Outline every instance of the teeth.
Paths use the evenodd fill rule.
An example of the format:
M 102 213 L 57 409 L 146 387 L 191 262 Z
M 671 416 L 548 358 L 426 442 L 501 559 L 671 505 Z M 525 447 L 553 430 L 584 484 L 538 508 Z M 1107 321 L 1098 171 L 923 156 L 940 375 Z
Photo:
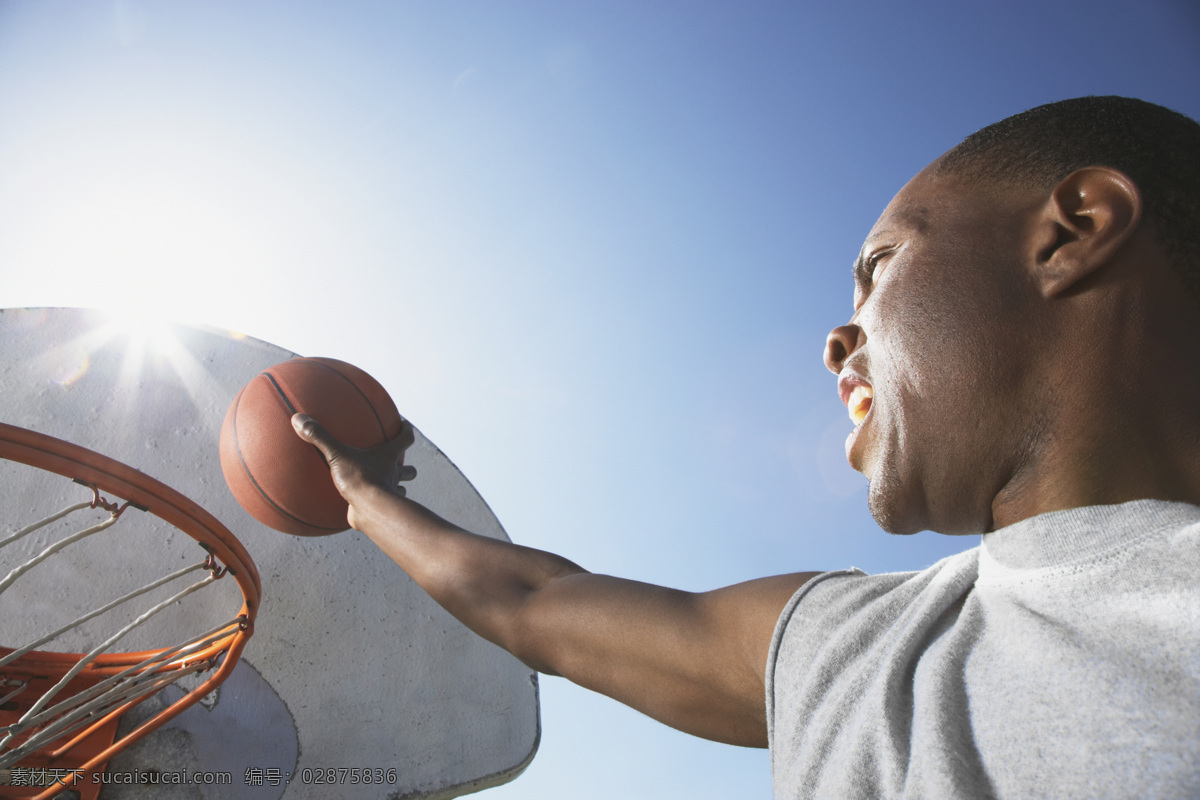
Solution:
M 856 385 L 849 396 L 847 404 L 849 415 L 855 425 L 861 424 L 867 415 L 872 403 L 873 391 L 871 387 L 862 385 Z

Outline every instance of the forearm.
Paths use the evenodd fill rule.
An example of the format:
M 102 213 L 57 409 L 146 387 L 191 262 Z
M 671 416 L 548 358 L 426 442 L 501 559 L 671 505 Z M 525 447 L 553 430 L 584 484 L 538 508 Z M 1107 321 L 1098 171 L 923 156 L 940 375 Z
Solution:
M 417 503 L 379 488 L 369 488 L 356 498 L 352 509 L 354 527 L 368 536 L 440 605 L 479 635 L 513 653 L 534 668 L 550 673 L 555 670 L 521 632 L 521 614 L 532 595 L 563 576 L 587 572 L 579 566 L 557 555 L 467 532 Z

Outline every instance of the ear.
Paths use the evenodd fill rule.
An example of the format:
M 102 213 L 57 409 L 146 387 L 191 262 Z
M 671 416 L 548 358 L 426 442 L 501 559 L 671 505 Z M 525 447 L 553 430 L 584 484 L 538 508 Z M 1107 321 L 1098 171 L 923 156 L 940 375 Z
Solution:
M 1090 166 L 1072 172 L 1056 186 L 1044 205 L 1036 229 L 1036 278 L 1043 297 L 1060 295 L 1107 263 L 1138 228 L 1142 214 L 1142 197 L 1136 185 L 1125 173 L 1108 167 Z

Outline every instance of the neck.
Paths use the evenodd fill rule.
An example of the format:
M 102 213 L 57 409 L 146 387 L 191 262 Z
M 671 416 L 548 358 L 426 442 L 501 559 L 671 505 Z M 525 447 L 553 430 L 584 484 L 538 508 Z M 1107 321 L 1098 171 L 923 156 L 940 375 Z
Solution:
M 1105 297 L 1075 298 L 1081 307 L 1059 330 L 1068 345 L 1053 354 L 1051 366 L 1037 373 L 1039 415 L 1028 433 L 1024 455 L 992 504 L 993 530 L 1048 511 L 1145 499 L 1179 501 L 1200 505 L 1200 416 L 1197 407 L 1200 390 L 1200 314 L 1193 300 L 1175 284 L 1175 291 L 1111 292 Z

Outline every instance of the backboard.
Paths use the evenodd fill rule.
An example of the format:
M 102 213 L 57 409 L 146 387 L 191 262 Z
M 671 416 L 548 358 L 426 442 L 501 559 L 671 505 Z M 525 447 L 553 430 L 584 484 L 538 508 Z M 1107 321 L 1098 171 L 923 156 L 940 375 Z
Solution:
M 136 780 L 132 785 L 110 781 L 99 797 L 108 800 L 139 797 L 250 800 L 325 798 L 449 798 L 511 780 L 529 765 L 540 737 L 536 675 L 507 653 L 474 635 L 435 604 L 364 536 L 354 531 L 329 537 L 297 538 L 266 529 L 238 506 L 224 485 L 216 448 L 224 410 L 243 384 L 263 369 L 294 355 L 262 341 L 225 332 L 172 325 L 157 331 L 130 331 L 98 312 L 78 309 L 8 309 L 0 313 L 0 420 L 74 442 L 137 468 L 185 494 L 223 522 L 247 548 L 262 578 L 262 600 L 255 631 L 236 669 L 218 691 L 109 763 L 108 772 Z M 508 538 L 487 505 L 450 461 L 418 431 L 405 461 L 418 469 L 408 495 L 464 528 L 496 538 Z M 161 556 L 154 545 L 132 544 L 110 565 L 55 558 L 40 566 L 62 590 L 36 604 L 71 609 L 106 595 L 119 574 Z M 72 487 L 55 485 L 4 499 L 19 506 L 55 505 Z M 20 638 L 38 622 L 34 613 L 5 617 L 2 636 Z M 405 398 L 394 396 L 403 414 Z

